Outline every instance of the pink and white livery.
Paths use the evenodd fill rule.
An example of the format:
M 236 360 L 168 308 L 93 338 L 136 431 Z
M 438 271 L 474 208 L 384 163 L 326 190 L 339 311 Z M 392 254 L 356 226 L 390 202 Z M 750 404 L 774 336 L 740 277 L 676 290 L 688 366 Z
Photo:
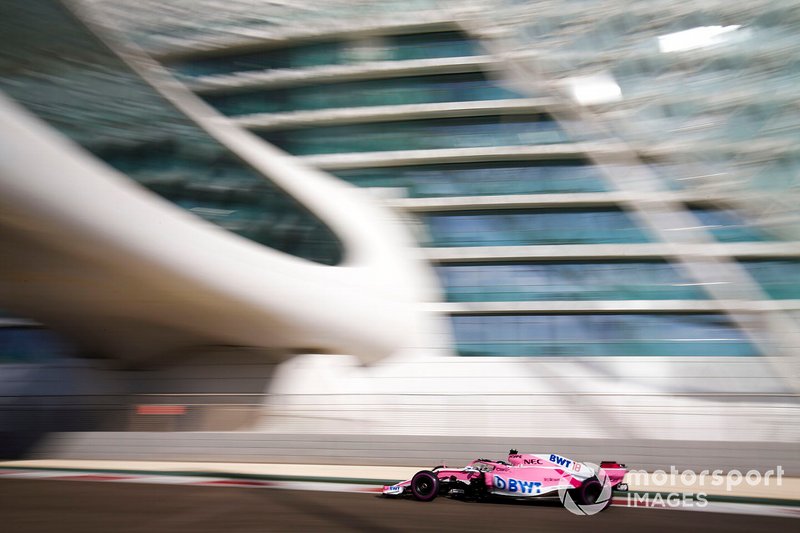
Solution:
M 627 490 L 627 486 L 622 482 L 627 470 L 625 466 L 614 461 L 602 461 L 599 466 L 575 461 L 557 454 L 520 454 L 512 448 L 508 456 L 508 461 L 477 459 L 463 468 L 457 469 L 441 466 L 418 472 L 409 480 L 389 486 L 384 486 L 382 493 L 388 496 L 410 495 L 420 501 L 431 501 L 439 495 L 480 500 L 494 495 L 516 498 L 533 498 L 547 496 L 567 495 L 579 505 L 595 505 L 601 503 L 600 498 L 607 506 L 611 500 L 609 496 L 612 489 Z

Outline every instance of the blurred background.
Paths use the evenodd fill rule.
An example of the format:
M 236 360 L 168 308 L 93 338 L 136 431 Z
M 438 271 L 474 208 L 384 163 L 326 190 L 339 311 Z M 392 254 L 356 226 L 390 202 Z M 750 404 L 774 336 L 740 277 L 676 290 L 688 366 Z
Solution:
M 566 454 L 609 453 L 639 467 L 670 465 L 759 467 L 777 462 L 800 472 L 800 210 L 800 11 L 793 1 L 460 0 L 348 1 L 166 0 L 11 0 L 0 5 L 0 437 L 0 457 L 248 461 L 413 465 L 437 460 L 446 448 L 452 459 L 514 448 L 556 448 Z

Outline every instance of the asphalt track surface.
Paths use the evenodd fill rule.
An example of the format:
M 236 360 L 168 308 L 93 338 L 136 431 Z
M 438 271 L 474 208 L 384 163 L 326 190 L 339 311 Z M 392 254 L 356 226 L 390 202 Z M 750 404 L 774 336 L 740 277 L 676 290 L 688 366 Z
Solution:
M 4 533 L 54 532 L 107 533 L 148 532 L 188 533 L 219 532 L 416 532 L 467 531 L 496 532 L 565 531 L 619 532 L 624 531 L 668 532 L 709 531 L 714 532 L 797 531 L 798 520 L 790 518 L 648 509 L 611 508 L 598 515 L 586 517 L 572 515 L 561 507 L 547 502 L 525 503 L 472 503 L 440 498 L 428 503 L 363 494 L 244 488 L 196 487 L 166 485 L 30 480 L 0 480 L 0 530 Z

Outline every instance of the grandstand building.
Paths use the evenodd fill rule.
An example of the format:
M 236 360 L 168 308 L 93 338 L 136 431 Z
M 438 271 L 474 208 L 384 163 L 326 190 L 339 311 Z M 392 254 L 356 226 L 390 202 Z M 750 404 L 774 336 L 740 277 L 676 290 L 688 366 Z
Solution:
M 148 429 L 151 422 L 136 405 L 178 402 L 197 417 L 177 416 L 166 429 L 239 429 L 270 434 L 331 433 L 796 442 L 800 339 L 800 238 L 797 229 L 797 105 L 789 75 L 775 69 L 787 48 L 798 49 L 788 10 L 773 5 L 717 6 L 700 14 L 662 1 L 631 10 L 599 0 L 577 12 L 575 2 L 326 2 L 311 10 L 302 2 L 137 2 L 32 2 L 1 18 L 14 42 L 0 60 L 3 149 L 8 150 L 0 171 L 3 233 L 11 244 L 0 306 L 53 327 L 85 354 L 123 363 L 146 374 L 120 377 L 131 417 L 114 429 Z M 762 33 L 778 43 L 751 50 L 747 43 Z M 37 32 L 59 20 L 49 43 L 36 41 Z M 229 417 L 232 405 L 246 406 L 246 416 Z

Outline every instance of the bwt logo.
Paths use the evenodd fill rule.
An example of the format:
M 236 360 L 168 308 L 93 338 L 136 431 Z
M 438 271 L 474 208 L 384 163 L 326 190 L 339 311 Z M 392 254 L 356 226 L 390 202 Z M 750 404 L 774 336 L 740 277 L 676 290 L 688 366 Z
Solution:
M 555 454 L 551 454 L 549 460 L 553 463 L 569 468 L 572 463 L 572 461 L 556 455 Z
M 539 494 L 542 483 L 538 482 L 518 480 L 511 478 L 507 480 L 497 475 L 495 475 L 493 479 L 493 483 L 496 488 L 500 490 L 506 490 L 509 492 L 518 492 L 522 494 Z

